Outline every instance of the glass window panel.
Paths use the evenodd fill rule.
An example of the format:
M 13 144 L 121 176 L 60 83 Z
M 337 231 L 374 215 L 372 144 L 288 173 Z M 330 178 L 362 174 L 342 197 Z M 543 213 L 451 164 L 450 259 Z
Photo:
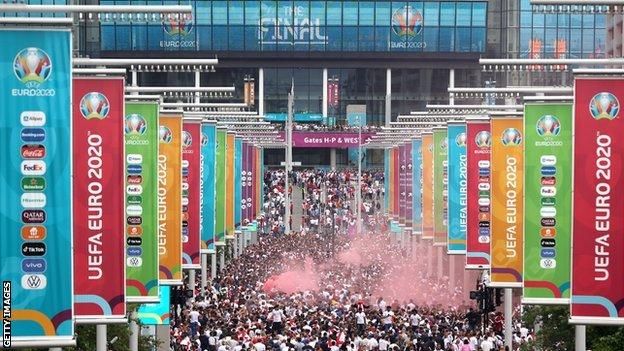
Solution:
M 584 14 L 583 16 L 582 14 L 583 20 L 583 28 L 594 28 L 594 15 L 592 14 Z
M 486 3 L 482 3 L 478 2 L 480 3 L 472 3 L 472 25 L 475 26 L 486 26 L 487 18 L 487 5 Z
M 162 26 L 156 25 L 147 25 L 147 32 L 148 50 L 160 51 L 163 50 L 169 50 L 166 44 L 165 47 L 161 47 L 161 41 L 163 41 L 163 36 L 164 32 Z
M 469 2 L 459 2 L 458 4 L 457 2 L 456 24 L 458 26 L 470 26 L 471 24 L 471 3 Z M 468 38 L 469 36 L 471 34 L 468 34 Z
M 343 51 L 358 51 L 358 30 L 357 26 L 344 26 L 342 32 Z
M 310 4 L 310 18 L 313 23 L 319 23 L 320 25 L 324 25 L 326 21 L 325 20 L 325 1 L 311 1 Z
M 471 31 L 469 27 L 457 27 L 455 35 L 456 40 L 456 44 L 455 51 L 460 52 L 471 52 Z
M 559 14 L 557 15 L 558 21 L 558 26 L 559 28 L 564 27 L 569 27 L 570 25 L 570 15 L 568 14 Z
M 211 27 L 206 25 L 201 25 L 203 26 L 198 26 L 196 27 L 197 33 L 197 37 L 198 45 L 200 50 L 212 50 L 212 44 Z
M 589 57 L 589 54 L 593 54 L 594 52 L 594 30 L 592 29 L 583 29 L 582 40 L 582 47 L 583 57 Z
M 326 51 L 342 51 L 342 28 L 339 26 L 327 26 L 327 33 L 328 41 L 326 47 Z
M 546 14 L 545 17 L 545 26 L 548 28 L 556 28 L 557 26 L 557 14 Z
M 293 41 L 294 37 L 293 33 L 294 30 L 292 26 L 279 26 L 279 34 L 277 38 L 277 51 L 293 51 Z
M 228 28 L 225 26 L 213 26 L 213 49 L 216 51 L 223 50 L 227 50 L 228 48 Z
M 387 51 L 388 49 L 389 38 L 390 28 L 388 27 L 375 27 L 375 51 Z
M 207 25 L 211 24 L 211 5 L 212 1 L 201 1 L 196 3 L 195 7 L 196 15 L 195 20 L 197 25 Z
M 116 50 L 124 51 L 125 50 L 131 50 L 130 39 L 130 30 L 129 25 L 116 25 L 115 42 L 116 40 Z
M 531 27 L 532 25 L 532 18 L 533 20 L 532 12 L 526 11 L 521 11 L 520 14 L 520 26 L 523 27 Z
M 596 15 L 595 18 L 595 23 L 594 27 L 598 29 L 599 28 L 601 29 L 606 27 L 605 26 L 606 19 L 604 15 Z
M 265 20 L 266 19 L 273 20 L 273 24 L 274 23 L 277 17 L 277 5 L 276 1 L 267 0 L 263 0 L 261 3 L 261 17 L 263 20 L 263 24 Z
M 375 31 L 374 27 L 370 26 L 367 27 L 361 26 L 359 28 L 359 51 L 375 51 Z
M 339 1 L 328 1 L 327 4 L 327 25 L 342 25 L 342 3 Z
M 582 15 L 578 14 L 574 14 L 570 15 L 570 27 L 575 28 L 581 28 L 582 22 Z
M 321 26 L 317 28 L 312 29 L 316 32 L 315 33 L 310 39 L 310 50 L 315 51 L 325 51 L 325 46 L 328 40 L 327 39 L 327 32 L 325 26 Z
M 532 10 L 532 7 L 530 3 L 530 0 L 520 0 L 520 4 L 521 10 L 525 10 L 530 11 Z
M 389 26 L 391 18 L 390 2 L 381 2 L 377 1 L 375 4 L 375 26 Z
M 556 46 L 557 32 L 556 28 L 546 28 L 545 31 L 545 38 L 544 47 L 546 55 L 545 59 L 546 58 L 550 58 L 554 57 Z
M 437 2 L 425 2 L 424 7 L 424 25 L 427 26 L 438 26 L 439 24 L 439 3 Z M 437 34 L 436 32 L 436 36 L 437 38 Z
M 245 1 L 245 23 L 246 25 L 250 25 L 257 26 L 260 21 L 260 2 L 258 1 Z
M 570 38 L 574 39 L 569 42 L 570 47 L 570 51 L 573 52 L 581 52 L 582 46 L 582 41 L 577 39 L 581 38 L 581 30 L 579 29 L 571 29 L 570 32 Z
M 260 51 L 260 46 L 258 37 L 258 33 L 259 27 L 257 26 L 244 26 L 244 44 L 245 50 L 252 51 Z
M 343 26 L 358 26 L 358 3 L 354 1 L 344 1 L 343 4 Z
M 425 27 L 423 31 L 424 42 L 425 44 L 423 49 L 427 52 L 434 52 L 438 51 L 438 40 L 439 28 L 437 27 Z
M 229 50 L 234 51 L 242 51 L 244 48 L 244 26 L 229 26 Z
M 441 27 L 439 34 L 439 52 L 450 52 L 454 51 L 454 28 Z M 444 18 L 444 16 L 441 17 Z
M 533 26 L 536 27 L 544 27 L 545 16 L 541 13 L 533 13 Z
M 228 14 L 227 7 L 227 1 L 213 1 L 213 24 L 227 25 L 227 18 Z
M 294 10 L 292 1 L 282 1 L 277 1 L 277 16 L 280 25 L 292 25 L 295 11 Z
M 309 26 L 303 27 L 295 27 L 294 36 L 292 41 L 293 43 L 293 50 L 298 51 L 309 51 L 310 45 L 310 35 Z
M 440 26 L 455 26 L 455 2 L 440 2 Z M 441 39 L 442 37 L 442 31 L 441 33 Z M 442 46 L 442 41 L 441 44 Z
M 486 28 L 472 28 L 471 51 L 474 52 L 485 52 L 486 44 Z
M 520 31 L 520 56 L 523 58 L 528 58 L 529 47 L 531 38 L 532 32 L 531 28 L 521 28 Z
M 244 5 L 243 1 L 229 1 L 229 24 L 232 25 L 240 25 L 244 24 Z
M 364 26 L 370 26 L 374 25 L 375 9 L 375 3 L 371 1 L 363 1 L 359 3 L 359 25 Z
M 115 36 L 116 32 L 114 25 L 101 25 L 101 50 L 107 51 L 111 50 L 116 50 Z

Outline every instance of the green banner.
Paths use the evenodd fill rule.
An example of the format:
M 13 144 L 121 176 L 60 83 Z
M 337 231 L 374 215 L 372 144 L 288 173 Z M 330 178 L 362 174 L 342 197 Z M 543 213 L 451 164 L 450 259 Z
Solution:
M 572 172 L 572 103 L 532 103 L 525 105 L 525 113 L 524 126 L 526 142 L 525 147 L 525 245 L 523 302 L 538 304 L 567 304 L 570 294 L 571 234 Z
M 218 129 L 217 132 L 216 160 L 216 230 L 217 236 L 215 242 L 216 245 L 225 245 L 226 217 L 226 205 L 225 207 L 226 185 L 225 177 L 226 171 L 226 158 L 227 154 L 226 150 L 227 140 L 227 134 L 226 130 Z
M 434 218 L 434 246 L 447 246 L 447 240 L 447 167 L 448 141 L 446 128 L 437 128 L 433 130 L 433 136 L 434 180 L 433 206 Z
M 157 168 L 159 128 L 158 122 L 159 106 L 156 102 L 128 102 L 125 107 L 125 172 L 126 176 L 125 183 L 126 201 L 127 205 L 139 206 L 143 209 L 138 213 L 126 216 L 126 238 L 132 240 L 127 240 L 126 249 L 126 267 L 127 301 L 132 302 L 158 302 L 158 278 L 159 270 L 158 252 L 157 189 Z M 140 237 L 140 241 L 134 239 Z

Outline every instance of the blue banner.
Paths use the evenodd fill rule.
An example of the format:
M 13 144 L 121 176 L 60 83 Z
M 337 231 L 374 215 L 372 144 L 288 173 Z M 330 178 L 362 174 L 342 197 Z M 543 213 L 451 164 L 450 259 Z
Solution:
M 412 223 L 413 233 L 418 235 L 422 234 L 422 191 L 422 141 L 420 138 L 412 140 L 412 170 L 413 168 L 412 177 Z
M 141 304 L 138 309 L 137 313 L 140 323 L 144 325 L 170 325 L 170 286 L 161 285 L 159 291 L 159 297 L 160 301 L 159 303 Z
M 203 123 L 202 126 L 201 149 L 201 194 L 200 198 L 201 216 L 201 223 L 200 227 L 202 246 L 202 253 L 214 252 L 215 234 L 215 223 L 216 179 L 215 175 L 216 161 L 216 125 Z
M 466 248 L 467 210 L 467 171 L 466 138 L 466 124 L 448 123 L 448 139 L 449 143 L 448 156 L 448 221 L 449 225 L 448 236 L 448 245 L 447 249 L 449 254 L 466 254 Z
M 73 318 L 71 180 L 71 34 L 67 31 L 42 30 L 23 31 L 0 30 L 3 46 L 1 54 L 0 82 L 3 86 L 0 96 L 0 139 L 0 232 L 2 240 L 0 247 L 0 268 L 3 284 L 3 311 L 9 310 L 12 318 L 2 321 L 10 339 L 4 346 L 30 346 L 34 340 L 48 342 L 52 346 L 72 343 L 74 331 Z
M 234 186 L 235 190 L 234 203 L 234 217 L 235 225 L 238 226 L 240 225 L 242 216 L 242 189 L 241 185 L 242 169 L 243 168 L 242 161 L 242 155 L 243 149 L 242 145 L 243 141 L 239 138 L 235 138 L 235 152 L 234 156 L 235 166 L 234 174 L 235 174 Z

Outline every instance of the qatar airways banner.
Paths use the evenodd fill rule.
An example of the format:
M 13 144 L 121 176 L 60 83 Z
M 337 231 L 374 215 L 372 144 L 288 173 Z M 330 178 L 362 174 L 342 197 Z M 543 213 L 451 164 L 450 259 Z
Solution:
M 430 131 L 422 134 L 422 205 L 422 216 L 423 220 L 422 239 L 433 239 L 434 235 L 433 226 L 434 223 L 433 212 L 433 151 L 434 147 L 433 142 L 433 135 Z
M 200 182 L 201 153 L 200 155 L 201 124 L 199 121 L 183 122 L 182 141 L 182 233 L 183 252 L 182 256 L 183 260 L 182 265 L 182 269 L 198 269 L 201 267 L 200 262 Z
M 447 252 L 450 254 L 465 254 L 466 248 L 467 208 L 467 184 L 466 177 L 467 167 L 466 144 L 466 127 L 465 123 L 455 123 L 449 122 L 448 127 L 448 230 L 448 239 Z
M 624 198 L 624 163 L 621 156 L 624 152 L 624 117 L 620 113 L 620 100 L 624 101 L 624 79 L 601 79 L 577 78 L 574 84 L 574 154 L 572 271 L 571 322 L 583 324 L 624 324 L 624 234 Z
M 356 148 L 360 145 L 359 140 L 359 136 L 357 132 L 315 132 L 293 131 L 292 135 L 293 145 L 295 147 L 331 148 Z M 374 133 L 362 133 L 362 144 L 370 141 L 371 137 Z M 283 132 L 279 135 L 285 139 L 285 135 Z
M 434 226 L 434 237 L 433 246 L 447 246 L 448 229 L 447 224 L 447 208 L 448 192 L 447 188 L 448 182 L 447 173 L 448 159 L 447 161 L 448 145 L 447 128 L 436 128 L 433 132 L 433 185 L 433 204 Z
M 74 305 L 77 322 L 101 323 L 126 322 L 125 292 L 126 288 L 125 275 L 124 170 L 120 165 L 124 163 L 123 129 L 124 125 L 124 78 L 73 78 L 73 85 L 73 161 L 74 175 L 73 179 L 74 277 Z M 128 155 L 129 159 L 141 158 L 136 155 Z
M 215 227 L 216 209 L 215 205 L 216 199 L 216 142 L 217 136 L 216 131 L 216 127 L 214 123 L 202 123 L 201 129 L 201 206 L 201 229 L 202 253 L 213 253 L 215 250 L 214 244 L 216 240 Z
M 413 171 L 412 176 L 412 189 L 411 187 L 412 195 L 412 222 L 413 234 L 422 235 L 423 231 L 423 220 L 422 207 L 423 209 L 422 194 L 422 139 L 418 138 L 412 141 L 411 151 L 412 155 L 412 167 Z
M 466 141 L 467 149 L 467 212 L 466 269 L 489 269 L 490 261 L 490 239 L 491 235 L 490 214 L 490 159 L 491 138 L 489 117 L 467 119 L 467 137 Z

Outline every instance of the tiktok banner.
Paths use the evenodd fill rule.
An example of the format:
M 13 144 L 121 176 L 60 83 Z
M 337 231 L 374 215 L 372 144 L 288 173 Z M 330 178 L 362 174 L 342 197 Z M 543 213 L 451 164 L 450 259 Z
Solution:
M 119 166 L 124 164 L 124 78 L 73 78 L 73 165 L 74 173 L 73 182 L 74 276 L 74 303 L 77 322 L 90 323 L 101 323 L 126 322 L 125 240 L 124 205 L 124 168 Z
M 572 195 L 572 103 L 526 103 L 524 116 L 525 145 L 525 209 L 524 224 L 525 228 L 524 249 L 524 280 L 522 302 L 528 304 L 569 304 L 570 291 Z
M 159 119 L 159 145 L 158 168 L 158 236 L 159 270 L 159 284 L 164 285 L 178 285 L 182 283 L 182 176 L 182 117 L 177 115 L 161 115 Z
M 200 172 L 201 162 L 201 119 L 187 119 L 185 116 L 183 125 L 182 138 L 182 232 L 183 253 L 182 256 L 183 260 L 182 265 L 182 269 L 197 269 L 201 268 L 200 259 L 200 190 L 200 184 L 201 176 Z
M 466 177 L 467 167 L 466 144 L 466 127 L 465 123 L 459 122 L 449 122 L 448 125 L 448 241 L 447 250 L 448 254 L 465 254 L 466 250 L 467 206 L 467 184 Z
M 431 132 L 424 132 L 422 135 L 422 219 L 423 226 L 422 235 L 422 239 L 434 239 L 433 223 L 434 225 L 433 210 L 433 148 L 434 150 L 433 135 Z
M 479 190 L 479 194 L 491 195 L 491 240 L 490 247 L 491 253 L 490 273 L 491 287 L 522 288 L 523 274 L 523 264 L 524 204 L 523 200 L 524 188 L 524 141 L 523 120 L 521 116 L 492 116 L 491 123 L 492 144 L 491 151 L 491 191 Z M 541 208 L 545 215 L 551 217 L 555 215 L 553 207 Z
M 422 199 L 422 139 L 420 138 L 412 139 L 412 146 L 411 150 L 412 154 L 412 166 L 413 170 L 412 177 L 412 223 L 413 233 L 417 235 L 422 235 L 423 231 L 423 217 L 422 210 L 423 206 Z
M 624 79 L 601 79 L 579 78 L 574 81 L 574 155 L 572 271 L 571 322 L 583 324 L 624 324 L 624 203 L 622 196 L 624 189 L 623 159 L 624 149 L 624 117 L 620 112 L 620 100 L 624 101 Z
M 433 161 L 434 165 L 433 168 L 434 172 L 433 177 L 433 204 L 434 226 L 434 237 L 433 246 L 447 246 L 447 210 L 448 191 L 447 188 L 448 183 L 447 172 L 447 161 L 448 146 L 447 127 L 442 128 L 438 127 L 433 130 Z
M 490 152 L 491 144 L 490 123 L 488 117 L 472 117 L 466 118 L 467 130 L 467 137 L 466 141 L 467 149 L 467 214 L 466 269 L 490 269 L 490 240 L 491 236 L 490 199 Z

